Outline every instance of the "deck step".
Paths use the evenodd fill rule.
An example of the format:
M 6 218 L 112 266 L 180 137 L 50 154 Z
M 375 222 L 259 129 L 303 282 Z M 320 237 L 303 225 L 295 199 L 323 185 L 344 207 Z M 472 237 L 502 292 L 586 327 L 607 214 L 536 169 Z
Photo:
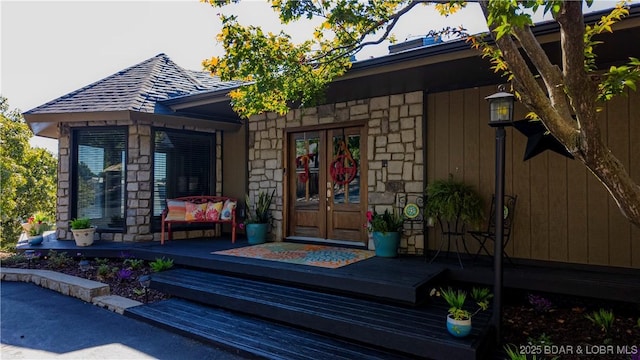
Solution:
M 489 328 L 489 315 L 484 313 L 474 317 L 474 326 L 471 336 L 458 340 L 447 333 L 445 322 L 446 307 L 444 302 L 434 302 L 428 306 L 414 307 L 394 305 L 258 281 L 187 269 L 177 269 L 154 274 L 151 287 L 175 296 L 295 326 L 361 343 L 370 344 L 396 352 L 436 359 L 480 359 L 486 350 Z
M 182 334 L 198 340 L 211 343 L 242 355 L 269 359 L 298 360 L 336 359 L 390 360 L 395 359 L 401 360 L 409 358 L 400 355 L 343 341 L 306 331 L 231 312 L 182 299 L 173 298 L 156 303 L 129 308 L 125 313 L 126 316 L 147 322 Z

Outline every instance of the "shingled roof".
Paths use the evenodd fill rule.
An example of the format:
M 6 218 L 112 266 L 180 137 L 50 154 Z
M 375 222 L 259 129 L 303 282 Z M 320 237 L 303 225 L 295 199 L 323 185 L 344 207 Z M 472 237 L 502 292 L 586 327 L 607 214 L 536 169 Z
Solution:
M 122 111 L 131 111 L 161 114 L 173 113 L 169 108 L 157 103 L 162 100 L 210 90 L 222 89 L 231 85 L 235 86 L 236 82 L 227 83 L 221 82 L 219 78 L 211 76 L 207 73 L 188 70 L 182 68 L 176 64 L 165 54 L 160 54 L 75 91 L 26 112 L 25 115 L 40 114 Z

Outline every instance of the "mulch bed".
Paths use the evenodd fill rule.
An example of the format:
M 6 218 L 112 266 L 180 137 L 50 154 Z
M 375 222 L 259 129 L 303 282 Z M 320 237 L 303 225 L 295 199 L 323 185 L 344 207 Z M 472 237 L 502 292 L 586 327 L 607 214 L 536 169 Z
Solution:
M 142 302 L 148 301 L 150 303 L 169 298 L 167 294 L 151 289 L 147 289 L 146 297 L 143 289 L 138 280 L 142 275 L 148 275 L 153 272 L 146 261 L 142 267 L 138 269 L 132 269 L 126 264 L 124 258 L 118 259 L 111 258 L 107 259 L 103 259 L 110 270 L 107 275 L 102 276 L 98 275 L 98 271 L 99 265 L 96 259 L 87 259 L 90 263 L 90 269 L 86 271 L 82 271 L 78 264 L 80 259 L 65 258 L 61 258 L 54 254 L 55 259 L 52 262 L 46 254 L 39 254 L 39 256 L 29 261 L 23 258 L 15 257 L 16 261 L 14 263 L 14 257 L 3 256 L 2 266 L 14 268 L 30 268 L 57 271 L 66 274 L 104 283 L 110 286 L 111 295 L 116 295 Z M 125 278 L 119 277 L 117 271 L 122 269 L 128 269 L 131 273 Z
M 512 348 L 531 356 L 537 354 L 537 359 L 552 359 L 555 355 L 559 359 L 640 359 L 640 304 L 633 304 L 549 294 L 518 292 L 511 291 L 506 294 L 503 318 L 503 343 L 512 344 Z M 612 312 L 616 318 L 606 331 L 586 318 L 601 309 Z

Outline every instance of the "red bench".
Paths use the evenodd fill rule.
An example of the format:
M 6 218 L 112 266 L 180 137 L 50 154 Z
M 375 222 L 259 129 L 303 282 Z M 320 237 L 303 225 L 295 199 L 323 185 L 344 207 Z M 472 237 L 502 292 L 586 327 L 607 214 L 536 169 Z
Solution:
M 188 196 L 169 199 L 167 199 L 167 206 L 163 212 L 161 218 L 161 244 L 164 245 L 165 237 L 165 230 L 168 234 L 168 240 L 171 240 L 172 231 L 171 224 L 211 223 L 217 224 L 226 223 L 232 224 L 232 243 L 235 243 L 236 235 L 236 213 L 237 201 L 235 198 L 220 196 Z M 198 213 L 196 217 L 190 216 L 186 213 L 187 207 L 191 208 L 197 212 L 204 211 L 205 218 L 202 218 L 202 214 Z M 218 212 L 218 218 L 214 219 L 215 216 L 206 216 L 212 214 L 213 209 L 217 209 L 216 203 L 222 203 L 222 210 Z M 222 214 L 228 206 L 231 213 L 223 218 Z M 181 210 L 181 203 L 184 203 L 184 210 Z M 227 205 L 231 201 L 233 206 Z

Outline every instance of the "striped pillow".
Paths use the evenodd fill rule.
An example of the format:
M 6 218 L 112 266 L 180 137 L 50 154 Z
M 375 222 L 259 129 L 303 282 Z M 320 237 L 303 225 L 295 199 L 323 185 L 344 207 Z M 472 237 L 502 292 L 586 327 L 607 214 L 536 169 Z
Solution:
M 185 219 L 186 206 L 185 201 L 173 200 L 169 199 L 167 202 L 168 213 L 165 220 L 184 221 Z

